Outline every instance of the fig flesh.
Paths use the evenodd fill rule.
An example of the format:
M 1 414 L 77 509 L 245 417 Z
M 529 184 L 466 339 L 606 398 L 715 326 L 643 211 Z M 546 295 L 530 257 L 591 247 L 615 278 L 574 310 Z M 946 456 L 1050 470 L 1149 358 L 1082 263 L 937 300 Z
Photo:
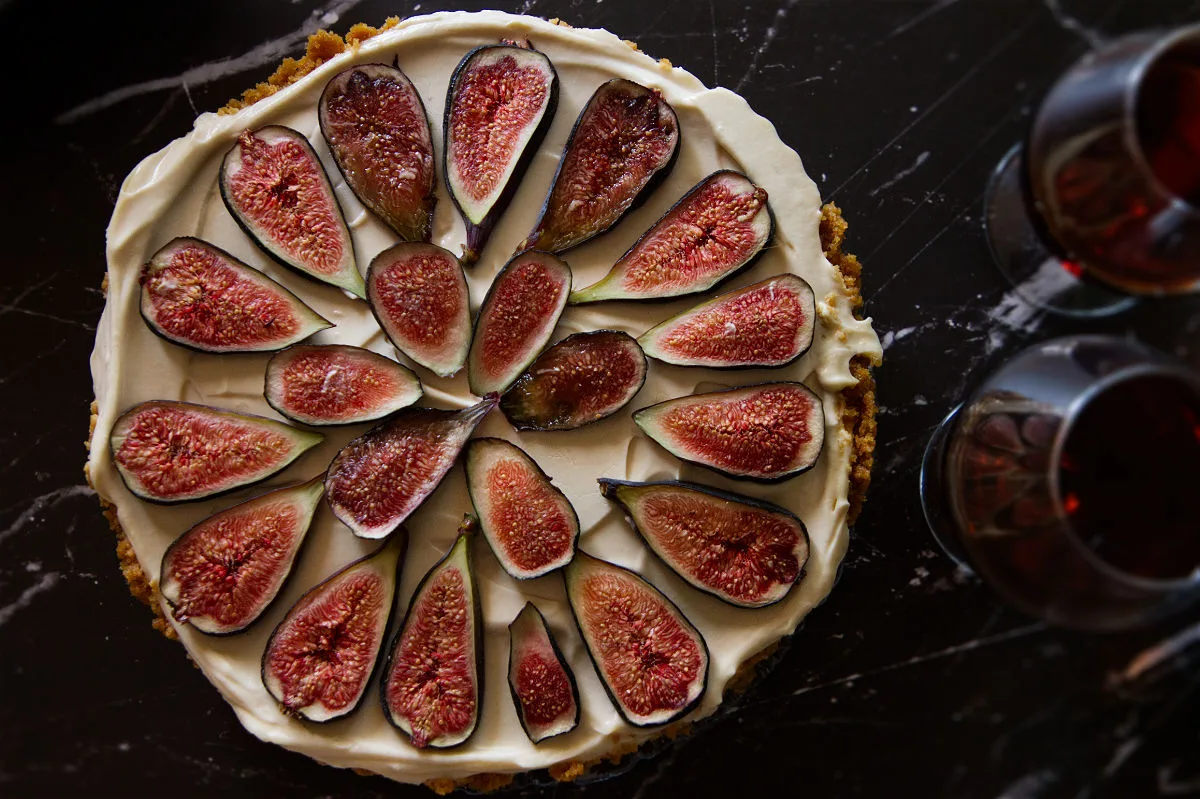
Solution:
M 222 198 L 234 219 L 258 245 L 280 263 L 316 280 L 336 286 L 359 297 L 364 297 L 363 281 L 356 265 L 351 237 L 325 170 L 306 138 L 296 130 L 282 126 L 272 125 L 253 131 L 245 130 L 224 158 L 219 181 Z
M 573 673 L 562 654 L 540 611 L 529 601 L 509 626 L 510 650 L 508 681 L 518 717 L 528 737 L 535 744 L 552 737 L 571 731 L 578 725 L 580 713 L 579 695 Z
M 282 349 L 332 325 L 284 287 L 215 246 L 196 238 L 175 238 L 155 253 L 141 270 L 140 312 L 150 329 L 168 341 L 202 352 L 221 353 L 264 352 Z
M 465 222 L 467 240 L 462 260 L 465 266 L 476 262 L 498 219 L 507 207 L 523 175 L 551 123 L 557 103 L 558 84 L 556 71 L 548 58 L 527 43 L 505 42 L 476 48 L 465 55 L 450 81 L 444 120 L 444 169 L 448 189 Z
M 658 91 L 624 79 L 611 79 L 598 88 L 580 114 L 566 144 L 552 186 L 533 230 L 518 250 L 537 249 L 558 253 L 580 244 L 610 229 L 670 172 L 678 152 L 681 131 L 675 112 Z
M 762 607 L 780 601 L 802 577 L 809 553 L 809 540 L 805 526 L 798 517 L 777 505 L 695 484 L 677 482 L 639 483 L 601 478 L 601 494 L 623 508 L 628 522 L 650 547 L 674 572 L 697 588 L 738 607 Z
M 235 490 L 265 479 L 281 471 L 302 454 L 324 440 L 321 434 L 298 429 L 277 421 L 190 403 L 152 399 L 129 409 L 115 421 L 110 438 L 113 461 L 122 479 L 131 492 L 142 499 L 163 504 L 196 500 Z
M 393 641 L 383 674 L 381 694 L 385 715 L 394 726 L 403 732 L 416 748 L 450 748 L 464 743 L 476 730 L 482 701 L 483 645 L 480 607 L 471 554 L 474 520 L 467 515 L 457 539 L 446 555 L 427 573 L 415 591 L 404 621 Z
M 775 482 L 793 477 L 811 468 L 820 456 L 824 435 L 824 415 L 820 398 L 803 384 L 791 382 L 777 382 L 729 389 L 673 399 L 636 411 L 632 417 L 645 433 L 675 456 L 736 478 L 767 482 Z
M 571 272 L 567 264 L 552 254 L 529 250 L 513 258 L 496 276 L 480 308 L 468 357 L 468 375 L 471 392 L 480 396 L 493 392 L 503 392 L 524 371 L 548 342 L 565 307 L 571 284 Z
M 283 415 L 295 421 L 313 426 L 353 424 L 376 420 L 415 403 L 422 395 L 421 383 L 412 371 L 390 359 L 360 347 L 341 345 L 297 345 L 277 353 L 267 364 L 264 395 L 270 405 Z
M 159 589 L 177 623 L 187 623 L 205 634 L 224 635 L 239 632 L 255 622 L 275 599 L 290 573 L 324 491 L 320 477 L 299 485 L 277 489 L 210 516 L 184 533 L 169 546 L 162 560 Z
M 434 492 L 452 466 L 475 428 L 496 405 L 498 399 L 490 397 L 473 406 L 456 411 L 427 408 L 406 408 L 347 444 L 333 460 L 326 474 L 326 495 L 332 511 L 355 535 L 365 538 L 382 538 L 395 529 Z
M 402 242 L 380 253 L 371 263 L 367 277 L 367 299 L 378 322 L 390 340 L 403 354 L 442 377 L 448 377 L 459 371 L 465 363 L 471 340 L 471 326 L 468 285 L 460 263 L 452 253 L 434 244 Z
M 611 415 L 626 405 L 640 389 L 646 377 L 646 359 L 636 341 L 626 333 L 612 330 L 600 330 L 573 334 L 544 351 L 503 396 L 500 403 L 504 415 L 516 429 L 545 431 L 574 429 Z
M 776 276 L 715 298 L 667 320 L 644 333 L 638 340 L 647 356 L 675 365 L 720 368 L 779 367 L 789 364 L 808 350 L 812 344 L 815 326 L 815 298 L 809 283 L 794 275 L 787 274 Z
M 373 553 L 339 570 L 302 596 L 273 631 L 262 656 L 261 675 L 264 686 L 285 714 L 315 722 L 325 722 L 351 714 L 360 704 L 374 672 L 394 603 L 394 596 L 408 535 L 403 528 Z
M 352 67 L 333 77 L 325 87 L 318 105 L 318 120 L 333 157 L 347 184 L 359 200 L 405 241 L 428 241 L 431 235 L 433 210 L 436 202 L 434 153 L 429 123 L 422 100 L 408 77 L 396 67 L 382 64 L 366 64 Z
M 479 519 L 479 525 L 502 567 L 517 580 L 540 576 L 563 566 L 573 558 L 579 533 L 578 518 L 571 503 L 529 455 L 514 444 L 499 438 L 477 438 L 468 443 L 465 461 L 468 490 Z
M 634 726 L 657 726 L 680 718 L 699 703 L 705 689 L 710 655 L 703 637 L 673 602 L 636 573 L 580 551 L 564 571 L 567 594 L 579 631 L 608 695 L 624 719 Z
M 599 282 L 573 292 L 569 302 L 574 305 L 603 301 L 661 299 L 703 292 L 748 266 L 767 244 L 773 232 L 773 220 L 767 202 L 767 193 L 739 172 L 721 170 L 709 176 L 694 187 L 643 235 Z

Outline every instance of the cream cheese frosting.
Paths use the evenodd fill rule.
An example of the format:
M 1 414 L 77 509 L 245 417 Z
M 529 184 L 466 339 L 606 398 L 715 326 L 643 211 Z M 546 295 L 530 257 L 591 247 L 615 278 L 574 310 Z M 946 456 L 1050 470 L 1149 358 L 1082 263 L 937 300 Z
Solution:
M 818 299 L 819 322 L 811 351 L 784 369 L 723 372 L 651 363 L 646 384 L 630 405 L 613 417 L 572 432 L 518 434 L 495 412 L 476 433 L 514 440 L 532 456 L 573 502 L 582 525 L 581 549 L 638 571 L 669 596 L 704 635 L 712 654 L 707 689 L 691 720 L 712 714 L 741 662 L 795 629 L 800 620 L 829 593 L 846 547 L 851 433 L 842 426 L 842 390 L 856 383 L 848 364 L 859 353 L 878 360 L 882 350 L 869 320 L 855 320 L 838 272 L 824 257 L 819 239 L 820 197 L 796 153 L 739 96 L 723 88 L 709 89 L 688 72 L 644 55 L 607 31 L 565 28 L 536 18 L 493 12 L 456 12 L 411 18 L 323 64 L 306 78 L 230 116 L 202 114 L 191 133 L 142 161 L 125 180 L 107 233 L 108 295 L 91 360 L 98 415 L 88 468 L 97 492 L 116 505 L 120 523 L 148 577 L 157 582 L 163 551 L 185 529 L 235 501 L 227 498 L 175 506 L 154 506 L 133 497 L 116 474 L 106 440 L 121 411 L 149 399 L 184 400 L 278 418 L 262 397 L 266 355 L 214 355 L 191 352 L 154 336 L 138 314 L 139 267 L 173 236 L 199 236 L 268 273 L 337 325 L 313 338 L 313 342 L 358 345 L 398 358 L 364 303 L 277 266 L 243 234 L 220 201 L 217 167 L 242 129 L 284 124 L 307 136 L 327 168 L 351 229 L 359 270 L 396 238 L 360 204 L 342 181 L 317 125 L 316 104 L 327 79 L 352 64 L 398 60 L 427 105 L 441 172 L 442 113 L 449 76 L 468 49 L 504 38 L 529 40 L 555 63 L 561 83 L 557 114 L 510 207 L 468 277 L 473 307 L 478 307 L 494 275 L 532 227 L 575 117 L 598 85 L 616 75 L 659 89 L 679 114 L 682 136 L 678 165 L 662 186 L 613 230 L 564 255 L 578 288 L 595 282 L 653 222 L 701 178 L 720 168 L 737 168 L 767 190 L 777 226 L 771 249 L 722 291 L 790 270 L 810 282 Z M 346 719 L 319 726 L 284 716 L 260 683 L 260 660 L 268 635 L 296 599 L 317 582 L 378 545 L 355 537 L 322 507 L 292 578 L 272 608 L 246 633 L 226 638 L 206 637 L 185 624 L 175 626 L 190 655 L 252 734 L 332 765 L 366 769 L 405 783 L 543 768 L 562 761 L 599 759 L 619 743 L 642 741 L 662 733 L 625 724 L 609 701 L 574 627 L 558 574 L 519 583 L 504 573 L 482 539 L 474 542 L 485 629 L 483 703 L 478 731 L 465 746 L 441 752 L 419 751 L 385 721 L 374 681 L 359 711 Z M 597 489 L 599 476 L 634 480 L 687 479 L 781 503 L 805 520 L 812 543 L 806 576 L 780 604 L 760 609 L 736 609 L 690 587 L 651 554 Z M 815 469 L 773 487 L 739 483 L 680 463 L 638 432 L 630 417 L 635 409 L 693 392 L 781 379 L 802 381 L 822 396 L 826 425 L 826 446 Z M 529 598 L 543 611 L 577 677 L 583 714 L 577 730 L 534 746 L 522 731 L 507 688 L 508 626 Z M 420 578 L 453 543 L 458 523 L 471 506 L 459 465 L 407 523 L 411 538 L 397 593 L 396 625 Z M 698 302 L 693 298 L 662 304 L 619 303 L 566 309 L 553 338 L 604 327 L 639 333 Z M 338 449 L 367 426 L 326 429 L 327 440 L 270 482 L 278 485 L 322 473 Z M 418 367 L 428 405 L 453 409 L 473 404 L 464 372 L 446 380 Z M 456 253 L 466 241 L 463 225 L 440 176 L 433 241 Z

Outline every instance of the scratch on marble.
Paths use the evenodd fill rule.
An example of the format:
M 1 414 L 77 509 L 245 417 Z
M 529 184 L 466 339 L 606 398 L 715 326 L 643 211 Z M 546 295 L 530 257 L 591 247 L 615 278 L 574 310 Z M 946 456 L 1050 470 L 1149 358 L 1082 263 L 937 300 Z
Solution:
M 753 55 L 750 63 L 735 87 L 735 91 L 741 91 L 757 71 L 760 59 L 769 48 L 778 34 L 779 28 L 793 7 L 797 4 L 799 0 L 787 0 L 786 4 L 778 8 L 772 22 L 765 31 L 763 38 Z
M 1059 776 L 1050 769 L 1043 769 L 1022 776 L 1007 786 L 996 799 L 1035 799 L 1046 795 L 1045 791 L 1059 782 Z
M 922 151 L 917 157 L 912 165 L 898 172 L 890 179 L 869 192 L 868 196 L 873 197 L 885 190 L 890 188 L 905 178 L 911 175 L 925 163 L 931 155 L 930 151 Z
M 0 542 L 20 532 L 29 524 L 36 521 L 39 514 L 49 507 L 53 506 L 62 501 L 81 496 L 94 496 L 95 492 L 87 485 L 80 484 L 60 488 L 34 498 L 29 504 L 8 527 L 0 531 Z
M 937 0 L 939 1 L 930 6 L 890 32 L 881 42 L 889 40 L 904 33 L 929 18 L 951 6 L 955 5 L 960 0 Z
M 1061 28 L 1080 37 L 1092 49 L 1100 48 L 1105 42 L 1105 37 L 1097 30 L 1083 24 L 1079 19 L 1063 10 L 1062 5 L 1062 0 L 1043 0 L 1043 4 Z
M 1200 791 L 1200 777 L 1188 779 L 1180 779 L 1176 773 L 1181 765 L 1178 761 L 1162 766 L 1157 770 L 1156 781 L 1158 792 L 1164 796 L 1177 796 L 1192 795 Z
M 1128 683 L 1136 680 L 1169 661 L 1173 661 L 1200 641 L 1200 624 L 1196 624 L 1142 651 L 1134 657 L 1116 678 L 1117 683 Z
M 323 26 L 326 15 L 340 15 L 359 4 L 362 0 L 334 0 L 325 6 L 314 9 L 303 25 L 297 30 L 275 39 L 263 43 L 240 56 L 220 59 L 188 69 L 182 73 L 123 86 L 89 100 L 66 111 L 54 120 L 57 125 L 67 125 L 132 98 L 167 89 L 174 89 L 189 84 L 203 84 L 276 62 L 289 55 L 313 33 Z
M 61 575 L 57 572 L 48 572 L 41 575 L 38 581 L 24 590 L 15 601 L 0 608 L 0 627 L 4 626 L 16 613 L 30 605 L 37 596 L 53 588 L 61 580 Z

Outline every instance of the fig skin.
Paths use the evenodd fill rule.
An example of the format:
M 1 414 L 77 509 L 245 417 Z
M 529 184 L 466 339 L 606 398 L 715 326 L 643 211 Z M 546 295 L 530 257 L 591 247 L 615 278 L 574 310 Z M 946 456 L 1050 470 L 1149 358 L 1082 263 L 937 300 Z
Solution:
M 775 504 L 744 495 L 720 490 L 703 484 L 677 480 L 642 482 L 630 481 L 601 477 L 598 481 L 601 495 L 621 508 L 627 523 L 638 535 L 661 563 L 687 583 L 698 590 L 734 607 L 754 609 L 774 605 L 789 596 L 791 589 L 802 581 L 806 573 L 805 567 L 811 554 L 811 541 L 806 527 L 801 519 L 789 510 Z M 776 599 L 758 604 L 747 604 L 735 601 L 682 573 L 654 547 L 634 518 L 630 508 L 619 496 L 617 489 L 623 486 L 639 489 L 662 486 L 685 489 L 737 504 L 788 517 L 798 525 L 805 543 L 805 557 L 793 582 L 789 584 L 788 590 Z
M 436 751 L 453 750 L 469 742 L 478 729 L 485 701 L 484 691 L 485 687 L 483 627 L 483 618 L 473 560 L 472 548 L 478 528 L 477 521 L 471 514 L 466 514 L 460 524 L 457 538 L 446 553 L 429 570 L 422 578 L 413 592 L 409 605 L 388 646 L 388 653 L 379 680 L 379 695 L 384 715 L 388 722 L 411 742 L 411 735 L 402 728 L 393 716 L 387 700 L 387 685 L 402 637 L 420 598 L 428 583 L 457 552 L 463 546 L 464 569 L 471 596 L 470 600 L 474 653 L 475 715 L 471 729 L 461 741 L 444 745 L 428 744 L 425 748 Z
M 512 700 L 522 727 L 530 741 L 536 745 L 544 741 L 572 732 L 578 725 L 581 713 L 581 702 L 576 680 L 571 668 L 563 654 L 552 631 L 540 610 L 531 601 L 527 601 L 518 616 L 508 625 L 510 642 L 508 676 L 508 683 Z M 528 727 L 520 698 L 511 677 L 515 665 L 516 644 L 514 628 L 528 612 L 534 614 L 545 633 L 553 653 L 566 676 L 572 697 L 575 711 L 571 725 L 567 729 L 535 739 L 534 735 Z
M 211 349 L 191 342 L 172 337 L 147 315 L 144 301 L 139 301 L 139 313 L 149 329 L 158 337 L 172 344 L 194 352 L 209 354 L 234 355 L 270 353 L 295 345 L 323 330 L 334 327 L 334 323 L 323 317 L 305 303 L 293 292 L 267 275 L 243 262 L 224 250 L 202 239 L 184 236 L 172 239 L 154 254 L 143 270 L 159 255 L 170 248 L 187 243 L 209 249 L 235 267 L 251 270 L 262 279 L 264 283 L 292 305 L 300 317 L 308 316 L 312 318 L 313 329 L 303 336 L 282 341 L 276 346 L 265 348 L 226 350 Z M 143 298 L 146 291 L 143 280 L 141 291 Z
M 465 268 L 477 262 L 490 237 L 495 226 L 507 209 L 552 124 L 558 106 L 559 88 L 558 74 L 551 60 L 526 41 L 522 43 L 503 41 L 498 44 L 483 45 L 470 50 L 457 65 L 449 83 L 443 119 L 443 173 L 446 177 L 448 192 L 466 227 L 467 242 L 460 260 Z M 493 49 L 515 49 L 535 52 L 543 57 L 550 74 L 548 96 L 542 118 L 530 136 L 504 187 L 483 219 L 477 224 L 473 223 L 459 201 L 458 194 L 451 185 L 449 160 L 451 127 L 450 123 L 453 100 L 461 79 L 476 56 Z
M 275 636 L 291 618 L 293 610 L 345 573 L 384 554 L 390 548 L 398 549 L 395 566 L 390 575 L 390 599 L 386 604 L 386 619 L 380 631 L 379 647 L 375 654 L 371 668 L 363 679 L 363 689 L 354 704 L 338 715 L 324 719 L 310 718 L 280 707 L 281 712 L 309 723 L 326 724 L 351 716 L 359 709 L 371 686 L 379 674 L 382 659 L 380 655 L 395 613 L 397 589 L 406 559 L 409 536 L 406 528 L 401 526 L 374 550 L 366 555 L 353 561 L 329 575 L 298 598 L 274 629 L 269 637 L 260 661 L 260 678 L 268 694 L 275 698 L 267 686 L 268 659 Z

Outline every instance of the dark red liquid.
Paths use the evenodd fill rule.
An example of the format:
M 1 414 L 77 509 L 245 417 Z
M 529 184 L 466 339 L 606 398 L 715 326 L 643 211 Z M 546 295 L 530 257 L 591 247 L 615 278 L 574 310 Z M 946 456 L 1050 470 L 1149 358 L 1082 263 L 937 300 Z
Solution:
M 1155 65 L 1149 72 L 1139 90 L 1137 117 L 1138 134 L 1143 151 L 1155 176 L 1171 193 L 1200 208 L 1200 65 L 1182 60 L 1168 60 Z
M 1084 408 L 1070 429 L 1060 460 L 1061 501 L 1075 532 L 1105 561 L 1124 572 L 1146 578 L 1173 579 L 1188 576 L 1200 562 L 1200 394 L 1179 380 L 1160 375 L 1127 380 L 1102 392 Z

